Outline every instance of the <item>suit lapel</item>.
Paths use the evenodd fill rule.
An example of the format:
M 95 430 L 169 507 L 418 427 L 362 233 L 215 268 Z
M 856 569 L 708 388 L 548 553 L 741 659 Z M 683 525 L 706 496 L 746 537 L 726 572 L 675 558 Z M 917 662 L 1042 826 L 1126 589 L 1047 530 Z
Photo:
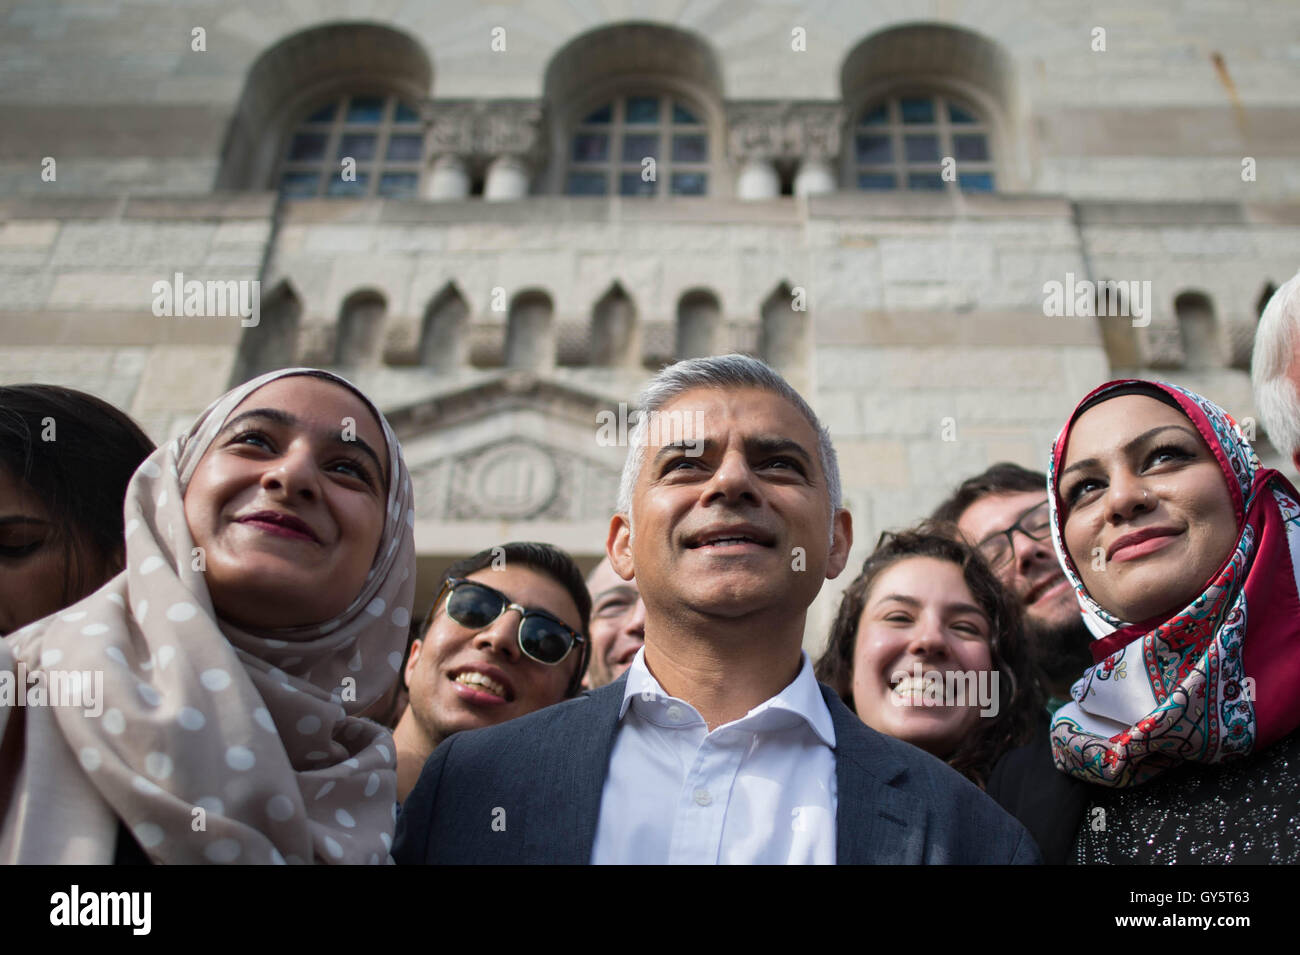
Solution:
M 821 689 L 831 714 L 836 736 L 837 819 L 837 863 L 842 864 L 920 864 L 925 857 L 926 823 L 924 814 L 916 808 L 915 797 L 904 792 L 900 787 L 908 768 L 882 742 L 877 732 L 864 725 L 827 686 L 822 684 Z
M 585 865 L 590 862 L 599 815 L 600 804 L 626 681 L 625 676 L 609 685 L 587 693 L 564 706 L 566 711 L 553 730 L 539 738 L 537 761 L 540 771 L 531 781 L 535 788 L 529 792 L 529 822 L 526 850 L 529 861 L 550 864 Z

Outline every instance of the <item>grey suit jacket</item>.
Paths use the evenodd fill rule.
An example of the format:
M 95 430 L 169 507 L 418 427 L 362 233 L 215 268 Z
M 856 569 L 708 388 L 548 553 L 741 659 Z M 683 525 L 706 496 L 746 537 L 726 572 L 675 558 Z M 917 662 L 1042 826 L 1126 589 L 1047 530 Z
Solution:
M 400 813 L 392 855 L 399 864 L 586 864 L 590 862 L 604 785 L 624 690 L 625 676 L 613 684 L 500 725 L 456 734 L 444 741 L 430 757 Z M 837 819 L 836 855 L 838 863 L 1039 864 L 1039 849 L 1025 829 L 979 789 L 947 765 L 919 749 L 870 729 L 825 685 L 821 686 L 836 733 Z

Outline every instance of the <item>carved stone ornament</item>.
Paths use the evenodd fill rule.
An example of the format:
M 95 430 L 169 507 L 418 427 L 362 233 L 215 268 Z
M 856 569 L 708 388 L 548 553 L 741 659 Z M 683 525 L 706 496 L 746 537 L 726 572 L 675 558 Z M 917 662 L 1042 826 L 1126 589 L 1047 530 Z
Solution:
M 732 104 L 727 107 L 730 152 L 733 159 L 744 161 L 753 159 L 798 161 L 806 159 L 831 160 L 840 152 L 844 112 L 838 104 L 815 102 L 760 102 Z
M 453 100 L 449 101 L 430 101 L 425 108 L 429 118 L 428 153 L 432 157 L 453 154 L 472 161 L 487 161 L 503 155 L 516 156 L 528 161 L 536 160 L 545 153 L 544 104 L 533 100 Z

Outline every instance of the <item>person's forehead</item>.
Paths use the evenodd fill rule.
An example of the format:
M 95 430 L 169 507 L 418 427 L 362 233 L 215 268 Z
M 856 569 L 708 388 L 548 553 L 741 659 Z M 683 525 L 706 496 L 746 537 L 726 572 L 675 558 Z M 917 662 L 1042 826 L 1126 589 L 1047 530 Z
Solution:
M 947 560 L 926 556 L 918 556 L 899 560 L 879 574 L 872 584 L 867 606 L 875 604 L 891 595 L 902 595 L 928 603 L 933 602 L 943 605 L 950 603 L 971 603 L 973 600 L 960 567 Z
M 1187 416 L 1159 400 L 1148 396 L 1131 394 L 1118 396 L 1093 406 L 1079 416 L 1070 430 L 1062 467 L 1080 459 L 1098 457 L 1122 448 L 1133 438 L 1155 427 L 1167 425 L 1180 426 L 1190 431 L 1195 430 Z
M 977 543 L 988 535 L 1005 529 L 1015 523 L 1018 517 L 1027 510 L 1047 501 L 1047 492 L 1043 490 L 992 494 L 986 495 L 973 503 L 962 514 L 958 522 L 959 527 L 972 541 Z
M 352 391 L 340 384 L 304 375 L 292 375 L 271 381 L 250 393 L 230 413 L 228 420 L 252 408 L 268 406 L 293 411 L 294 416 L 302 420 L 315 422 L 329 415 L 328 426 L 344 428 L 343 416 L 354 418 L 358 432 L 368 432 L 383 442 L 382 429 L 369 407 Z
M 817 436 L 811 424 L 794 404 L 780 395 L 765 389 L 745 386 L 736 388 L 702 387 L 689 389 L 667 401 L 658 410 L 659 417 L 674 416 L 671 422 L 660 421 L 660 428 L 649 430 L 651 443 L 664 444 L 683 436 L 688 440 L 698 436 L 690 431 L 681 436 L 665 424 L 677 424 L 676 416 L 691 416 L 689 421 L 682 417 L 682 428 L 700 426 L 705 437 L 714 437 L 738 429 L 743 433 L 779 433 L 798 442 L 812 452 L 815 448 Z

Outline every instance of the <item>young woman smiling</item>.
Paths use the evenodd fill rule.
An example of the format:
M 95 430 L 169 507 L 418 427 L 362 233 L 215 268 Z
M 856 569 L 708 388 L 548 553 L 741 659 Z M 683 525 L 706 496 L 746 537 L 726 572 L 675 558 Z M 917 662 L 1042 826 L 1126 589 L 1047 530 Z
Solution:
M 1296 489 L 1277 472 L 1264 468 L 1225 411 L 1202 397 L 1165 383 L 1125 380 L 1105 384 L 1083 399 L 1055 443 L 1050 475 L 1053 538 L 1094 640 L 1094 665 L 1072 688 L 1073 701 L 1056 713 L 1051 733 L 1057 768 L 1112 791 L 1096 789 L 1076 844 L 1077 862 L 1141 861 L 1300 862 L 1300 812 L 1295 795 L 1300 779 L 1300 600 L 1293 554 L 1300 553 L 1300 509 Z
M 831 686 L 865 723 L 880 732 L 909 742 L 944 760 L 982 788 L 994 763 L 1006 751 L 1029 740 L 1042 701 L 1022 632 L 1019 607 L 977 553 L 958 538 L 954 527 L 925 523 L 912 530 L 883 536 L 858 576 L 847 586 L 827 647 L 816 667 L 816 677 Z M 962 676 L 962 687 L 992 689 L 993 695 L 981 703 L 978 692 L 963 691 L 964 699 L 926 700 L 925 679 L 947 687 L 949 671 Z M 922 686 L 915 680 L 918 667 L 922 675 Z
M 0 667 L 103 672 L 103 714 L 95 719 L 76 706 L 0 710 L 0 812 L 0 859 L 10 862 L 236 862 L 240 863 L 385 862 L 394 826 L 395 766 L 391 735 L 356 715 L 388 690 L 401 663 L 415 581 L 411 485 L 396 438 L 374 406 L 343 378 L 308 369 L 275 371 L 236 388 L 209 407 L 190 430 L 151 455 L 136 472 L 126 493 L 126 569 L 93 595 L 8 637 L 0 646 Z

